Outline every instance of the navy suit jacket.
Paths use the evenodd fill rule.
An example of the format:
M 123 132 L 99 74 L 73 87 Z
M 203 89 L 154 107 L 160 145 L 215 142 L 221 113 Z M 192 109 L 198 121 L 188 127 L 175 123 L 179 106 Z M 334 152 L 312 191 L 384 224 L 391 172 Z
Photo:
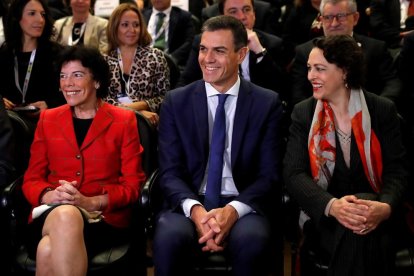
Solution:
M 279 131 L 279 121 L 281 117 L 282 109 L 278 94 L 266 89 L 257 86 L 245 80 L 241 80 L 239 93 L 234 121 L 233 136 L 231 152 L 231 163 L 234 182 L 240 194 L 235 199 L 250 206 L 259 213 L 267 212 L 266 204 L 271 196 L 280 196 L 281 185 L 278 185 L 280 164 L 280 149 L 279 142 L 281 135 Z M 170 209 L 181 209 L 181 201 L 187 198 L 200 200 L 198 194 L 205 172 L 209 155 L 209 138 L 208 109 L 205 82 L 200 80 L 184 87 L 178 88 L 168 93 L 161 107 L 159 131 L 159 153 L 160 185 Z M 278 204 L 273 204 L 273 209 L 277 209 Z

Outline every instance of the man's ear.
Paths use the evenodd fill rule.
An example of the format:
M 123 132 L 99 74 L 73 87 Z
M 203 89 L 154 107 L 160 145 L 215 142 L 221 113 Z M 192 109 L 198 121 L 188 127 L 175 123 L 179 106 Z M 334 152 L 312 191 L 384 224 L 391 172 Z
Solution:
M 248 51 L 249 50 L 247 46 L 245 47 L 243 47 L 238 50 L 239 58 L 239 64 L 241 64 L 246 56 Z

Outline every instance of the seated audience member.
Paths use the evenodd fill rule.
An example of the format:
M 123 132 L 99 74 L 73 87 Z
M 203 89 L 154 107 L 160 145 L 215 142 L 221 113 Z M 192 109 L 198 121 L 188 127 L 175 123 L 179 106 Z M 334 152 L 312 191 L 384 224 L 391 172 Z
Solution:
M 320 0 L 295 0 L 293 7 L 288 13 L 284 22 L 283 39 L 285 46 L 289 51 L 289 54 L 293 53 L 295 46 L 306 42 L 311 39 L 321 35 L 323 35 L 322 24 L 320 20 L 320 15 L 319 11 L 320 5 Z
M 359 17 L 355 0 L 321 0 L 321 20 L 325 36 L 340 35 L 351 35 L 362 49 L 364 56 L 364 61 L 363 65 L 366 69 L 362 87 L 375 94 L 388 98 L 395 102 L 399 100 L 401 89 L 401 83 L 399 79 L 391 56 L 384 42 L 361 35 L 354 32 L 355 25 L 357 25 Z M 296 47 L 296 54 L 291 68 L 292 88 L 291 95 L 293 104 L 312 96 L 312 85 L 306 80 L 307 70 L 307 59 L 313 47 L 313 42 L 309 41 Z
M 389 48 L 399 48 L 401 45 L 401 39 L 403 38 L 414 29 L 414 5 L 413 1 L 407 0 L 372 0 L 370 7 L 370 17 L 369 21 L 371 29 L 371 33 L 373 37 L 382 40 L 386 42 Z
M 108 28 L 108 39 L 109 45 L 106 59 L 110 69 L 111 77 L 108 95 L 105 100 L 111 104 L 127 107 L 139 111 L 155 125 L 159 122 L 157 113 L 165 94 L 170 89 L 169 76 L 169 70 L 167 62 L 162 51 L 158 49 L 150 47 L 151 37 L 147 30 L 145 22 L 141 13 L 135 4 L 121 4 L 114 11 L 109 19 Z
M 149 33 L 151 34 L 152 40 L 151 46 L 159 49 L 171 55 L 175 61 L 180 67 L 184 67 L 188 58 L 195 32 L 195 27 L 191 17 L 191 13 L 174 6 L 171 6 L 171 0 L 151 0 L 152 5 L 152 9 L 148 9 L 143 12 L 148 28 Z
M 107 104 L 103 100 L 107 93 L 109 74 L 108 66 L 97 49 L 75 46 L 65 49 L 59 61 L 61 90 L 68 104 L 54 109 L 49 109 L 41 113 L 31 150 L 31 156 L 29 166 L 24 176 L 23 193 L 33 208 L 47 205 L 51 207 L 36 216 L 31 214 L 27 231 L 27 240 L 29 256 L 36 260 L 36 275 L 86 275 L 88 260 L 98 252 L 131 238 L 130 227 L 132 204 L 138 200 L 140 185 L 144 182 L 145 176 L 141 166 L 141 155 L 143 151 L 138 134 L 136 116 L 133 112 Z
M 54 38 L 57 42 L 63 45 L 83 45 L 97 48 L 102 53 L 106 52 L 108 44 L 106 29 L 108 21 L 106 19 L 92 15 L 90 10 L 93 8 L 95 0 L 66 0 L 72 11 L 72 15 L 60 19 L 55 22 L 54 27 L 56 28 L 56 32 Z
M 253 28 L 256 18 L 252 0 L 220 0 L 218 6 L 221 14 L 228 15 L 234 17 L 242 22 L 246 29 L 248 34 L 248 44 L 249 50 L 243 62 L 240 67 L 240 73 L 243 78 L 250 81 L 259 86 L 278 92 L 284 100 L 284 93 L 287 87 L 286 78 L 284 72 L 281 68 L 283 66 L 282 45 L 282 40 L 275 36 Z M 202 78 L 202 72 L 197 61 L 201 35 L 197 35 L 193 42 L 191 52 L 185 68 L 180 79 L 179 86 L 185 85 Z
M 59 90 L 58 74 L 55 69 L 54 64 L 56 57 L 61 50 L 61 46 L 51 41 L 50 38 L 52 34 L 53 26 L 47 6 L 43 0 L 13 0 L 6 18 L 5 38 L 7 39 L 0 49 L 0 74 L 2 78 L 0 85 L 0 94 L 2 94 L 6 109 L 11 109 L 23 106 L 33 106 L 38 108 L 39 112 L 32 112 L 26 111 L 27 117 L 37 118 L 38 113 L 47 108 L 59 106 L 65 102 Z
M 278 18 L 274 16 L 274 11 L 272 8 L 271 4 L 260 0 L 251 1 L 254 8 L 255 16 L 254 29 L 263 31 L 270 34 L 275 34 L 275 29 L 274 29 L 276 22 L 277 24 Z M 214 0 L 214 3 L 212 5 L 208 6 L 202 10 L 202 22 L 204 22 L 210 18 L 218 15 L 223 14 L 221 10 L 220 4 L 221 0 Z
M 311 248 L 321 256 L 327 256 L 326 262 L 329 266 L 327 275 L 395 275 L 392 270 L 395 258 L 393 228 L 396 224 L 393 220 L 397 214 L 406 188 L 407 176 L 404 166 L 405 151 L 402 142 L 400 125 L 395 105 L 390 100 L 362 90 L 363 50 L 352 37 L 345 35 L 316 38 L 307 63 L 308 71 L 308 81 L 313 85 L 313 98 L 308 98 L 295 106 L 292 115 L 292 123 L 284 163 L 284 178 L 288 192 L 299 205 L 302 210 L 299 221 L 305 238 L 302 253 L 311 244 Z M 301 271 L 307 272 L 302 266 Z
M 270 266 L 271 238 L 269 215 L 279 212 L 278 207 L 270 202 L 280 201 L 279 170 L 279 122 L 282 114 L 282 106 L 277 93 L 257 86 L 239 77 L 238 68 L 247 52 L 247 31 L 240 21 L 228 16 L 216 16 L 204 22 L 200 44 L 199 63 L 203 73 L 203 79 L 183 87 L 168 92 L 161 108 L 159 130 L 159 159 L 160 187 L 165 197 L 165 204 L 157 219 L 153 244 L 155 271 L 155 275 L 193 275 L 192 266 L 203 252 L 226 252 L 234 275 L 267 275 Z

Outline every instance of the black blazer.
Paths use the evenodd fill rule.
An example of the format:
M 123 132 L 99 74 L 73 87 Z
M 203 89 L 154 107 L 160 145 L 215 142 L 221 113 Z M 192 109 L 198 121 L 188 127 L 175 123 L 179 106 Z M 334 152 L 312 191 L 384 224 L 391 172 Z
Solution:
M 250 51 L 249 59 L 250 79 L 253 83 L 267 89 L 278 92 L 282 99 L 285 100 L 285 96 L 287 89 L 287 83 L 284 71 L 278 61 L 282 61 L 282 40 L 274 35 L 268 34 L 259 30 L 255 30 L 261 43 L 267 50 L 268 54 L 264 56 L 261 62 L 257 63 L 257 56 L 254 52 Z M 201 35 L 196 35 L 192 44 L 191 52 L 183 72 L 182 73 L 178 86 L 183 86 L 197 80 L 202 79 L 202 72 L 198 62 L 198 57 L 199 47 L 201 39 Z
M 270 27 L 274 25 L 272 21 L 277 21 L 277 19 L 273 17 L 273 11 L 271 8 L 271 4 L 264 1 L 254 0 L 254 6 L 256 18 L 254 28 L 271 33 L 275 32 Z M 203 22 L 210 18 L 221 14 L 218 8 L 218 3 L 213 4 L 213 5 L 203 8 L 201 17 Z
M 195 33 L 195 27 L 192 20 L 190 13 L 181 9 L 177 7 L 173 6 L 171 11 L 169 24 L 168 31 L 168 51 L 174 58 L 178 65 L 185 66 L 191 48 L 191 44 L 193 40 Z M 148 8 L 143 12 L 147 25 L 152 13 L 152 8 Z
M 388 98 L 395 102 L 397 102 L 401 94 L 401 82 L 397 75 L 397 72 L 391 56 L 384 42 L 354 33 L 354 38 L 361 46 L 363 50 L 365 61 L 365 82 L 364 89 L 375 94 Z M 312 88 L 310 83 L 307 78 L 307 63 L 309 54 L 313 47 L 313 41 L 309 41 L 296 47 L 296 54 L 291 69 L 292 86 L 291 99 L 293 104 L 305 99 L 312 95 Z
M 370 7 L 371 13 L 369 17 L 369 21 L 371 28 L 372 37 L 382 40 L 386 42 L 388 47 L 394 48 L 399 46 L 400 39 L 399 35 L 401 31 L 400 24 L 401 19 L 400 4 L 400 0 L 373 0 Z

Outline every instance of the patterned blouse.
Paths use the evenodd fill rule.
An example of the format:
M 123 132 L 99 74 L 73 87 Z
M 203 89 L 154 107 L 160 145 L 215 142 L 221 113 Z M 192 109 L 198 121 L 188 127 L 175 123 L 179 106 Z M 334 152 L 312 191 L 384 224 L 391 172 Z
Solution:
M 128 97 L 132 102 L 146 101 L 151 112 L 158 112 L 161 103 L 166 93 L 170 88 L 169 72 L 169 68 L 163 52 L 155 48 L 138 46 L 129 76 L 122 76 L 122 71 L 119 64 L 117 51 L 115 50 L 105 57 L 110 69 L 111 80 L 109 88 L 109 94 L 105 100 L 109 103 L 117 106 L 123 104 L 119 100 L 120 95 Z M 125 91 L 125 85 L 128 85 L 128 89 Z

